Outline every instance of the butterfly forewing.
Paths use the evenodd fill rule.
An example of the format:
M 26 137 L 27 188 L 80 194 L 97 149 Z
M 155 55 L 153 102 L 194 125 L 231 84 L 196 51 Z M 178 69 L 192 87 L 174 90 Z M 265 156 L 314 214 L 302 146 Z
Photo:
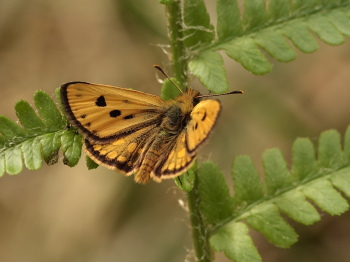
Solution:
M 215 125 L 219 115 L 221 108 L 221 103 L 216 100 L 204 100 L 196 105 L 191 113 L 191 119 L 188 124 L 186 129 L 187 131 L 186 143 L 188 152 L 191 154 L 207 139 L 209 134 Z
M 72 82 L 66 84 L 61 87 L 62 101 L 65 109 L 68 115 L 73 122 L 86 136 L 102 143 L 110 141 L 129 134 L 160 121 L 162 113 L 164 112 L 164 100 L 156 96 L 133 90 L 104 85 L 91 84 L 82 82 Z

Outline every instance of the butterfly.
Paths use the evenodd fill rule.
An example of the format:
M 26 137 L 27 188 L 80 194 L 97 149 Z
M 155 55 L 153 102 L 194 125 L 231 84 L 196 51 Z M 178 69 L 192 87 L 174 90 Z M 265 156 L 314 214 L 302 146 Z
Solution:
M 85 149 L 90 158 L 98 164 L 117 171 L 128 176 L 134 174 L 136 183 L 147 183 L 151 178 L 160 183 L 162 179 L 175 178 L 189 169 L 194 161 L 199 147 L 206 141 L 217 121 L 221 108 L 221 103 L 217 100 L 200 100 L 200 93 L 193 89 L 189 88 L 174 100 L 165 100 L 158 96 L 130 89 L 105 85 L 82 82 L 69 82 L 61 86 L 61 100 L 65 111 L 71 123 L 83 134 Z M 232 93 L 244 93 L 241 91 L 233 91 Z

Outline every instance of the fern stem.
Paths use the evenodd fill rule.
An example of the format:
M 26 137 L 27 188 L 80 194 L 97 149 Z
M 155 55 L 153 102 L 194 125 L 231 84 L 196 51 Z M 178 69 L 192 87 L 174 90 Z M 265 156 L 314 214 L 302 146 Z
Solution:
M 171 59 L 173 63 L 173 72 L 174 76 L 179 82 L 181 87 L 187 88 L 188 84 L 188 77 L 187 73 L 188 67 L 188 62 L 186 58 L 186 48 L 183 41 L 183 21 L 181 5 L 181 0 L 174 0 L 172 4 L 167 7 L 168 29 L 172 55 Z M 188 194 L 188 203 L 192 228 L 193 243 L 197 259 L 198 262 L 210 262 L 212 258 L 207 229 L 199 209 L 199 203 L 200 199 L 199 194 L 198 184 L 195 180 L 193 188 Z
M 176 79 L 180 82 L 180 85 L 186 89 L 188 85 L 188 78 L 187 71 L 188 69 L 186 55 L 186 51 L 183 40 L 183 26 L 181 6 L 181 0 L 174 0 L 172 4 L 167 7 L 167 11 L 168 31 L 171 48 L 172 57 L 171 59 L 173 62 L 173 74 Z
M 188 85 L 188 62 L 186 58 L 186 48 L 183 41 L 183 19 L 181 5 L 181 0 L 174 0 L 172 4 L 167 6 L 167 11 L 168 29 L 172 55 L 171 59 L 173 63 L 173 72 L 174 76 L 179 82 L 180 86 L 186 88 Z M 199 195 L 198 183 L 195 180 L 193 188 L 188 194 L 188 201 L 193 237 L 194 247 L 197 259 L 198 262 L 210 262 L 212 257 L 207 228 L 203 220 L 202 214 L 199 209 L 200 196 Z
M 195 181 L 193 189 L 188 194 L 188 203 L 189 209 L 192 228 L 192 232 L 194 244 L 194 247 L 197 259 L 198 262 L 210 262 L 212 257 L 210 245 L 209 240 L 209 235 L 207 230 L 207 226 L 204 221 L 201 213 L 199 207 L 200 199 L 199 192 L 198 183 L 199 182 Z

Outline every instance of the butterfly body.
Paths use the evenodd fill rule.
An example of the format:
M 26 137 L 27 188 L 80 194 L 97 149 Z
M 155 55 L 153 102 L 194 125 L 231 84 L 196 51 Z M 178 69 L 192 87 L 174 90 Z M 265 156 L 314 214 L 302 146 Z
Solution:
M 165 178 L 173 178 L 188 170 L 195 159 L 198 147 L 205 141 L 215 124 L 221 108 L 220 102 L 216 100 L 209 100 L 199 101 L 198 96 L 200 92 L 190 89 L 175 99 L 166 101 L 159 97 L 134 90 L 110 86 L 85 83 L 81 82 L 71 82 L 61 86 L 61 98 L 64 108 L 72 123 L 81 131 L 85 138 L 85 148 L 87 153 L 95 162 L 128 175 L 135 174 L 135 182 L 146 183 L 152 178 L 158 182 Z

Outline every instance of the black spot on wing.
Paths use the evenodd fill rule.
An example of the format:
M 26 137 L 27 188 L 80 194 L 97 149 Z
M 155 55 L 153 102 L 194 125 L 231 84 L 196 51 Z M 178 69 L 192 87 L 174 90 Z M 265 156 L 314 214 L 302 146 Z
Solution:
M 206 112 L 207 111 L 205 111 L 203 116 L 201 120 L 204 121 L 205 120 L 207 115 Z
M 128 115 L 124 117 L 125 120 L 134 118 L 136 116 L 132 115 Z
M 85 119 L 87 115 L 86 114 L 82 114 L 81 117 L 81 118 Z
M 96 105 L 100 107 L 104 107 L 107 106 L 104 96 L 100 96 L 96 101 Z
M 121 111 L 119 110 L 112 110 L 110 113 L 110 117 L 116 118 L 117 117 L 121 115 Z

